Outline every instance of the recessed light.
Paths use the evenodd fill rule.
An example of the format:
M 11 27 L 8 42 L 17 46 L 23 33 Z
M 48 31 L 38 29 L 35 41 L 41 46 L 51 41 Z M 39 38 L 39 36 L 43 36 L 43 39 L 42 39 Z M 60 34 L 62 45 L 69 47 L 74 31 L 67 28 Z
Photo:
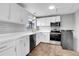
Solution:
M 52 6 L 47 7 L 51 10 L 55 9 L 55 6 L 52 5 Z
M 33 19 L 36 19 L 36 17 L 33 17 Z

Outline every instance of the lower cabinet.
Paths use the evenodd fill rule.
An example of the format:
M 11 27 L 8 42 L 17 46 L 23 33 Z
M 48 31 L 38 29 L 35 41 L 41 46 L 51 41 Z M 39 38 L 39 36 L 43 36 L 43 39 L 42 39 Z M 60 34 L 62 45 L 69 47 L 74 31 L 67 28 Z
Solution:
M 36 36 L 36 45 L 38 45 L 41 41 L 41 35 L 42 37 L 41 33 L 37 33 Z
M 6 50 L 1 52 L 0 55 L 1 56 L 16 56 L 16 54 L 15 47 L 11 47 L 7 49 Z
M 28 54 L 29 52 L 29 36 L 27 36 L 19 38 L 16 42 L 16 50 L 17 56 L 24 56 Z
M 14 41 L 10 42 L 9 41 L 7 42 L 0 43 L 0 56 L 15 56 L 16 54 L 15 46 L 15 42 Z
M 50 32 L 39 32 L 41 33 L 37 33 L 36 36 L 36 44 L 37 46 L 40 42 L 44 42 L 49 43 L 50 39 Z
M 29 48 L 30 50 L 29 45 L 29 36 L 26 36 L 19 38 L 13 41 L 1 42 L 0 43 L 0 56 L 26 56 L 29 52 Z

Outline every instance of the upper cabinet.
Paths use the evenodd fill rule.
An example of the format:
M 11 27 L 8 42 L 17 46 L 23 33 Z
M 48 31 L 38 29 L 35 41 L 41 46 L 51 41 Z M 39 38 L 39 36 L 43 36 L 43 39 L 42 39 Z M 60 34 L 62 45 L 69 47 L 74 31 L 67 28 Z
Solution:
M 15 4 L 11 4 L 11 9 L 10 16 L 10 20 L 14 22 L 19 23 L 23 22 L 22 15 L 22 7 L 18 6 L 20 5 Z
M 50 26 L 50 22 L 49 18 L 41 18 L 37 19 L 37 26 Z
M 62 15 L 61 18 L 61 30 L 73 30 L 74 26 L 74 14 L 70 14 L 68 15 Z
M 56 17 L 51 17 L 41 18 L 37 19 L 37 26 L 50 26 L 50 22 L 55 23 L 56 22 L 60 22 L 60 16 L 54 16 Z
M 10 4 L 6 3 L 0 3 L 0 21 L 8 21 L 10 8 L 9 9 Z
M 24 9 L 24 8 L 19 5 L 15 3 L 3 3 L 1 4 L 0 2 L 0 20 L 2 21 L 6 21 L 14 23 L 22 24 L 26 24 L 26 23 L 29 19 L 33 19 L 34 16 L 30 13 Z
M 54 23 L 59 22 L 61 22 L 60 17 L 61 16 L 57 16 L 53 17 L 50 17 L 50 22 Z

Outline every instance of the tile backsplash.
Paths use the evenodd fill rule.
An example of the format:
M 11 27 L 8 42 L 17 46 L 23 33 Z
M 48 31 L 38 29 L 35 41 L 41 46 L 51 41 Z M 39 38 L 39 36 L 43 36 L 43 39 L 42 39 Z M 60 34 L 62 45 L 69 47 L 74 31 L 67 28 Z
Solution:
M 25 26 L 23 24 L 19 24 L 6 22 L 0 21 L 0 34 L 11 33 L 17 32 L 21 32 L 25 31 Z

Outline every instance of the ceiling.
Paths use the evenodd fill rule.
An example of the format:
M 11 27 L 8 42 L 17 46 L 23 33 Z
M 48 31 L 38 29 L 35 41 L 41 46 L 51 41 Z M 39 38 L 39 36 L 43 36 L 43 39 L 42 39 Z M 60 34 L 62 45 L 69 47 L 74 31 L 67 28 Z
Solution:
M 79 3 L 21 3 L 22 6 L 28 11 L 37 17 L 41 17 L 53 15 L 57 15 L 70 14 L 76 12 L 78 9 L 79 11 Z M 51 5 L 53 5 L 57 8 L 56 9 L 50 10 L 47 8 Z

